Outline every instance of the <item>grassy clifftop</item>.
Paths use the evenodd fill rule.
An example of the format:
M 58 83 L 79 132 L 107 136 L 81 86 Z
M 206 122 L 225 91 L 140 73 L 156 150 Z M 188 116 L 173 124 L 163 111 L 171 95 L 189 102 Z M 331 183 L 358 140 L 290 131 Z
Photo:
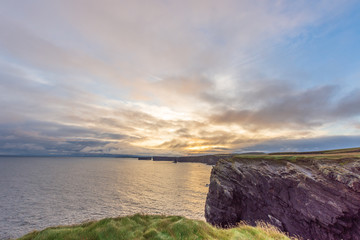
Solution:
M 264 224 L 260 224 L 256 227 L 244 225 L 229 229 L 224 229 L 216 228 L 205 222 L 197 220 L 192 220 L 177 216 L 163 216 L 143 215 L 137 214 L 132 216 L 115 218 L 109 218 L 98 221 L 91 222 L 78 225 L 53 227 L 40 231 L 35 231 L 24 236 L 18 239 L 23 240 L 58 239 L 81 239 L 85 240 L 106 239 L 157 239 L 161 240 L 174 239 L 226 239 L 249 240 L 286 240 L 290 238 L 280 232 L 274 227 Z
M 324 163 L 336 163 L 340 165 L 360 160 L 360 148 L 350 148 L 346 149 L 341 149 L 311 152 L 285 152 L 262 154 L 253 154 L 249 155 L 245 154 L 234 155 L 230 158 L 221 160 L 219 161 L 228 161 L 233 162 L 237 161 L 248 162 L 260 160 L 265 161 L 267 160 L 279 163 L 283 163 L 290 162 L 300 164 L 310 164 L 323 162 Z
M 356 153 L 360 154 L 360 147 L 355 148 L 338 149 L 328 150 L 319 151 L 303 152 L 286 152 L 270 153 L 270 155 L 293 155 L 306 154 L 304 155 L 313 154 L 343 154 Z

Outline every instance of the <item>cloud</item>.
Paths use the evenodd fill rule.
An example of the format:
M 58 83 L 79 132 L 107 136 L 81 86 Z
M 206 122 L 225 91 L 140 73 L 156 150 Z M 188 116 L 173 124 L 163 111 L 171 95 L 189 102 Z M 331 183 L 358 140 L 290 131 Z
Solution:
M 4 1 L 0 13 L 0 83 L 0 107 L 2 111 L 0 118 L 0 152 L 5 153 L 71 153 L 75 152 L 104 153 L 144 153 L 182 154 L 230 151 L 278 138 L 311 137 L 329 133 L 321 129 L 327 124 L 334 124 L 355 119 L 360 114 L 358 106 L 360 101 L 358 89 L 344 94 L 337 86 L 324 83 L 303 86 L 289 76 L 279 77 L 266 71 L 266 63 L 278 47 L 299 38 L 307 40 L 309 30 L 330 21 L 351 7 L 351 1 L 337 2 L 316 1 L 312 3 L 280 1 L 272 2 L 234 1 L 159 1 L 73 1 L 63 0 L 26 2 Z
M 221 71 L 236 58 L 242 63 L 249 56 L 243 56 L 244 50 L 254 49 L 270 45 L 286 36 L 296 35 L 305 26 L 319 24 L 334 12 L 347 6 L 348 4 L 315 2 L 310 6 L 303 3 L 288 3 L 280 1 L 276 4 L 264 2 L 256 4 L 250 1 L 235 1 L 229 0 L 220 4 L 216 1 L 168 1 L 137 2 L 127 1 L 118 2 L 110 1 L 55 1 L 50 4 L 43 0 L 37 4 L 23 2 L 23 8 L 19 10 L 18 4 L 7 1 L 5 6 L 10 14 L 3 14 L 1 21 L 1 48 L 10 55 L 36 67 L 47 68 L 52 71 L 62 71 L 99 76 L 102 80 L 112 84 L 132 84 L 127 78 L 137 79 L 152 76 L 165 76 L 178 77 L 178 76 Z M 10 15 L 15 12 L 22 15 L 20 19 Z M 25 45 L 21 39 L 27 39 Z M 39 11 L 40 8 L 47 11 Z
M 355 89 L 357 90 L 354 90 L 350 93 L 339 100 L 333 114 L 337 116 L 344 117 L 351 117 L 356 116 L 360 114 L 360 110 L 358 106 L 360 106 L 360 89 Z
M 104 149 L 103 151 L 96 151 L 99 153 L 109 153 L 105 149 L 107 145 L 114 141 L 118 142 L 125 141 L 130 138 L 129 136 L 98 131 L 94 129 L 82 127 L 69 126 L 48 122 L 28 122 L 21 125 L 17 124 L 12 124 L 0 125 L 0 154 L 48 154 L 57 155 L 82 153 L 90 153 L 94 151 L 86 151 L 92 149 Z
M 211 115 L 210 118 L 212 122 L 222 124 L 237 124 L 243 127 L 255 130 L 265 128 L 273 129 L 286 128 L 310 128 L 323 125 L 327 123 L 354 117 L 359 115 L 359 111 L 356 107 L 360 102 L 358 91 L 353 91 L 338 100 L 340 86 L 325 86 L 312 88 L 300 91 L 294 88 L 285 87 L 278 89 L 272 87 L 275 85 L 268 85 L 267 89 L 265 84 L 256 91 L 252 91 L 243 93 L 239 105 L 227 107 L 223 104 L 217 108 L 218 113 Z M 248 95 L 250 99 L 255 99 L 253 104 L 241 100 Z

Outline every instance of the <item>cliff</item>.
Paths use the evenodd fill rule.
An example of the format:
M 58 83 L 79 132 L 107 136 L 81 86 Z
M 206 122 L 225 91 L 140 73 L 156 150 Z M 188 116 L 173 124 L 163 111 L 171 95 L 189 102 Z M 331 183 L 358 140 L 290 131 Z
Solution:
M 226 160 L 220 160 L 212 170 L 209 189 L 206 202 L 205 211 L 206 220 L 212 224 L 225 227 L 235 225 L 240 221 L 244 221 L 252 225 L 257 221 L 261 220 L 272 224 L 293 236 L 297 235 L 304 239 L 329 240 L 347 239 L 360 240 L 360 153 L 354 153 L 343 155 L 338 153 L 325 155 L 291 155 L 239 156 Z
M 228 159 L 232 157 L 234 155 L 226 154 L 219 155 L 221 154 L 218 155 L 212 155 L 192 156 L 175 157 L 159 156 L 155 156 L 153 157 L 153 161 L 164 161 L 183 162 L 195 162 L 204 163 L 210 165 L 215 165 L 219 159 Z

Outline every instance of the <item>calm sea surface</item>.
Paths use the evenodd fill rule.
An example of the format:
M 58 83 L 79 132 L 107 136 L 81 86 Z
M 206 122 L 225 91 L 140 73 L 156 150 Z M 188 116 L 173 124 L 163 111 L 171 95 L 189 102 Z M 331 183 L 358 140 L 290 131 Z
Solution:
M 211 167 L 201 163 L 183 163 L 140 161 L 136 159 L 122 158 L 57 158 L 0 158 L 0 239 L 19 237 L 35 229 L 39 230 L 49 226 L 79 223 L 84 221 L 137 213 L 180 215 L 195 219 L 204 219 L 204 208 L 210 175 Z

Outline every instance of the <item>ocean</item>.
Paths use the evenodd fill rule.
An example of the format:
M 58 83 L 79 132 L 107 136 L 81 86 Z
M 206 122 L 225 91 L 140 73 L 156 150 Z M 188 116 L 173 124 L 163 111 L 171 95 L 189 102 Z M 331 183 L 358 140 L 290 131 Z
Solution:
M 33 230 L 40 230 L 50 226 L 76 224 L 91 220 L 135 214 L 135 213 L 154 214 L 179 215 L 194 219 L 204 220 L 204 209 L 210 175 L 211 166 L 199 163 L 181 163 L 146 161 L 128 158 L 52 157 L 1 157 L 0 162 L 0 239 L 17 238 Z

